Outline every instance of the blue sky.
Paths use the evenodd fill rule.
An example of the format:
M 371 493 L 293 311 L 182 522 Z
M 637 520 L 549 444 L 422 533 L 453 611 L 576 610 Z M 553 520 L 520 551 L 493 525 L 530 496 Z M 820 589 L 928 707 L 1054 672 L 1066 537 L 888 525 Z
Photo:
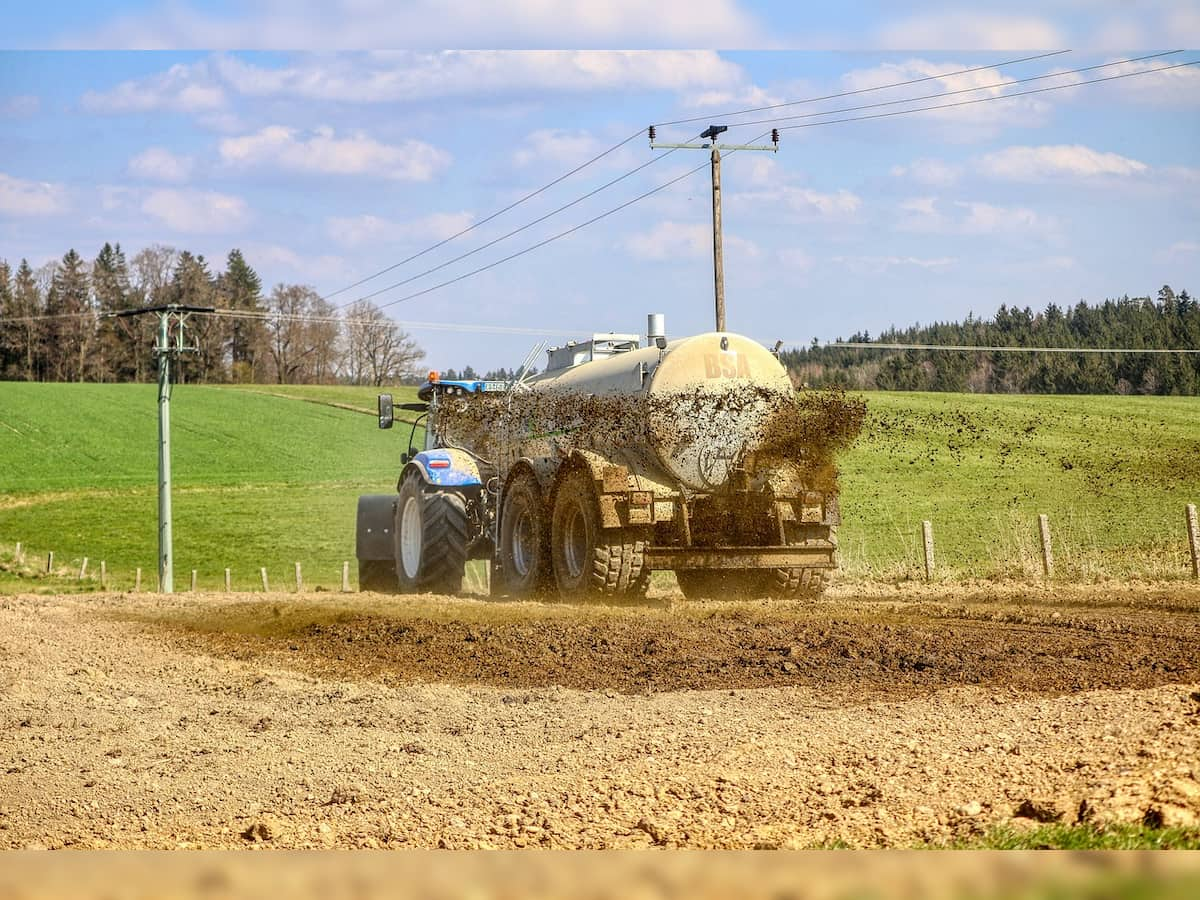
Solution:
M 426 15 L 434 4 L 340 0 L 305 18 L 309 4 L 120 4 L 100 19 L 84 4 L 16 8 L 0 59 L 0 258 L 41 264 L 72 247 L 91 258 L 105 240 L 120 242 L 130 254 L 153 242 L 203 252 L 216 264 L 238 246 L 268 284 L 303 282 L 327 295 L 471 224 L 651 123 L 700 116 L 729 124 L 763 115 L 718 117 L 721 112 L 864 88 L 995 63 L 1046 48 L 1083 47 L 1065 55 L 780 111 L 793 114 L 988 85 L 1200 42 L 1195 4 L 1105 4 L 1010 5 L 1001 17 L 918 3 L 901 17 L 888 4 L 852 4 L 800 16 L 789 7 L 718 0 L 663 1 L 656 22 L 642 22 L 644 5 L 617 0 L 592 17 L 548 0 L 514 3 L 509 18 L 525 30 L 498 43 L 542 48 L 659 46 L 654 51 L 442 51 L 488 44 L 477 0 L 443 2 L 459 19 Z M 779 153 L 735 153 L 725 163 L 726 275 L 731 327 L 765 341 L 802 341 L 994 311 L 1001 302 L 1034 306 L 1154 292 L 1163 282 L 1200 291 L 1200 66 L 1051 93 L 910 116 L 784 131 Z M 592 330 L 642 330 L 646 311 L 665 311 L 671 333 L 702 331 L 712 323 L 708 172 L 703 172 L 549 246 L 424 297 L 386 307 L 397 319 L 552 329 L 565 338 Z M 335 300 L 339 303 L 413 275 L 518 227 L 657 156 L 641 135 L 598 163 L 476 231 Z M 374 298 L 381 305 L 538 242 L 704 163 L 700 151 L 679 151 L 587 201 L 456 265 Z M 532 341 L 528 336 L 413 330 L 435 366 L 515 366 Z M 396 8 L 405 9 L 408 51 L 342 51 L 341 47 L 397 46 Z M 1188 53 L 1101 71 L 1084 78 L 1200 58 Z M 659 130 L 663 138 L 690 138 L 707 122 Z M 732 141 L 752 139 L 767 126 L 730 128 Z M 305 47 L 301 50 L 232 51 L 228 46 Z M 134 53 L 128 47 L 212 47 Z M 731 45 L 751 50 L 664 49 Z M 1017 87 L 963 96 L 998 96 Z

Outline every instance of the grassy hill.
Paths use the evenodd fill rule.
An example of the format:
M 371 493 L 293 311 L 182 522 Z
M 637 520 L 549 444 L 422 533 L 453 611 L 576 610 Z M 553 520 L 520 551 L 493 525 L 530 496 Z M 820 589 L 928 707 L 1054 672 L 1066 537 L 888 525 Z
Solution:
M 1182 505 L 1200 500 L 1200 404 L 1196 398 L 1034 397 L 870 393 L 868 429 L 843 460 L 843 568 L 852 575 L 893 578 L 915 575 L 919 569 L 919 522 L 934 521 L 939 568 L 949 576 L 1036 575 L 1036 514 L 1050 514 L 1060 575 L 1071 577 L 1135 574 L 1165 578 L 1188 575 Z M 408 428 L 382 432 L 375 427 L 373 387 L 178 386 L 172 402 L 176 587 L 196 568 L 202 588 L 217 588 L 228 565 L 236 587 L 251 588 L 266 565 L 275 585 L 289 582 L 294 561 L 302 561 L 308 585 L 336 586 L 342 560 L 353 560 L 355 499 L 359 493 L 392 491 Z M 152 587 L 156 553 L 156 390 L 155 386 L 0 383 L 0 563 L 21 540 L 30 562 L 53 549 L 66 574 L 86 555 L 94 567 L 104 558 L 116 587 L 131 586 L 136 565 Z M 10 567 L 0 573 L 0 590 L 30 584 Z

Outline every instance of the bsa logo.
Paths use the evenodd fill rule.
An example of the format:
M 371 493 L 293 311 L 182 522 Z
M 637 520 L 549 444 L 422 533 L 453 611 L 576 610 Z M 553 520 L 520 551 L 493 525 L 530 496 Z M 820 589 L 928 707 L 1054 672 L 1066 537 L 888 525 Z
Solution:
M 748 361 L 742 353 L 738 352 L 704 353 L 705 377 L 709 379 L 742 377 L 750 378 L 751 374 Z

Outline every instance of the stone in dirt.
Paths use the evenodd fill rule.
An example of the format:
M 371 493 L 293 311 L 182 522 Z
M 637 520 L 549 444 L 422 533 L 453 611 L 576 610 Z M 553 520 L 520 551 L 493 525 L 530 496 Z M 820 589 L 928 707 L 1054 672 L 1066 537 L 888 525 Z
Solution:
M 252 842 L 264 842 L 272 840 L 276 835 L 277 830 L 269 819 L 262 819 L 253 823 L 241 832 L 241 836 L 244 840 Z

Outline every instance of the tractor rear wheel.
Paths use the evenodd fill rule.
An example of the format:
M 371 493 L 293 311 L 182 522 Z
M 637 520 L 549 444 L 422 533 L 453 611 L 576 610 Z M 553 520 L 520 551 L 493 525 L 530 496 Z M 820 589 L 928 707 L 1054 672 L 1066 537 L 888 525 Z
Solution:
M 544 592 L 551 584 L 551 572 L 548 524 L 540 487 L 532 473 L 524 471 L 516 475 L 506 489 L 501 522 L 499 551 L 501 579 L 500 592 L 515 597 L 535 595 Z
M 461 591 L 467 557 L 468 535 L 468 520 L 464 498 L 456 492 L 428 488 L 421 476 L 413 472 L 402 483 L 396 507 L 394 535 L 395 547 L 395 573 L 400 589 L 405 592 L 457 593 Z
M 645 552 L 649 537 L 640 529 L 602 529 L 600 523 L 599 506 L 590 472 L 578 467 L 565 474 L 555 493 L 550 532 L 551 556 L 555 581 L 560 595 L 565 599 L 577 599 L 596 596 L 634 598 L 644 597 L 649 584 L 650 571 L 645 565 Z

